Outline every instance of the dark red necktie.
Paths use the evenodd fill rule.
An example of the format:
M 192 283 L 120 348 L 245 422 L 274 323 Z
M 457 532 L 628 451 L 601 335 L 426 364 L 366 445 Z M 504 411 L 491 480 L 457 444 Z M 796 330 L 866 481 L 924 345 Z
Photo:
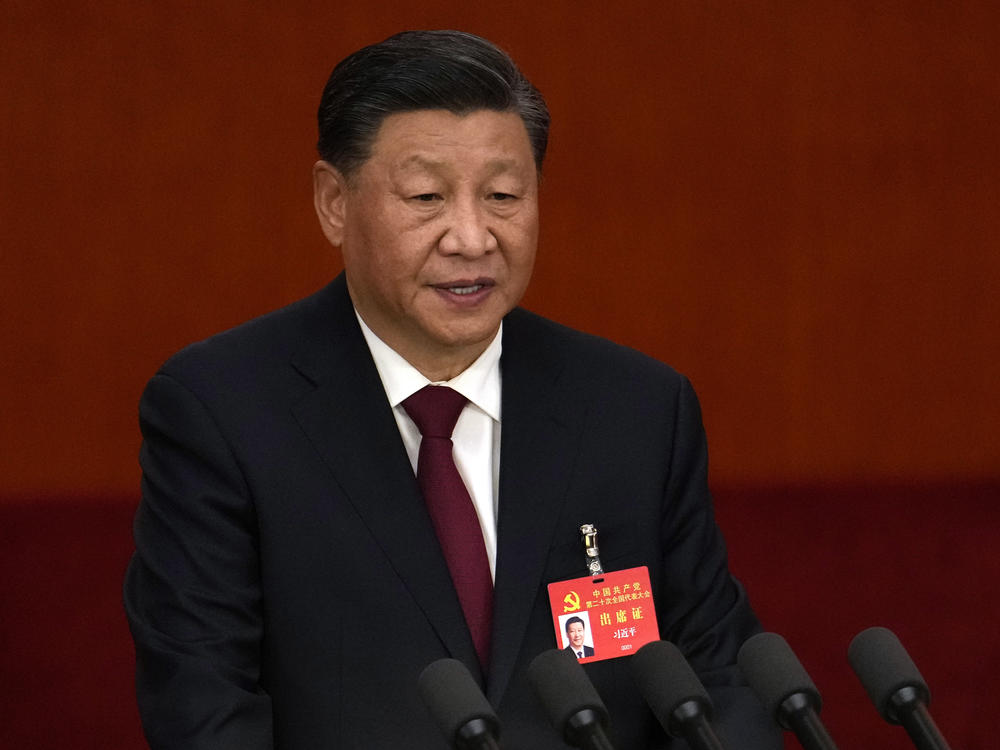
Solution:
M 429 385 L 404 400 L 402 405 L 422 434 L 418 457 L 417 478 L 421 490 L 454 584 L 484 672 L 488 665 L 491 635 L 493 600 L 493 585 L 484 541 L 478 517 L 470 495 L 456 467 L 453 456 L 452 432 L 466 401 L 465 397 L 448 387 Z

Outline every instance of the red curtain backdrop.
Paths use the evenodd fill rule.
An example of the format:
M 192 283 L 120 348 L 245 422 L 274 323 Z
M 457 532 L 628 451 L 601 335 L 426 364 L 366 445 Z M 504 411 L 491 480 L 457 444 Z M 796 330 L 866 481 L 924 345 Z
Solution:
M 716 478 L 727 481 L 995 477 L 1000 475 L 1000 342 L 1000 137 L 1000 12 L 994 2 L 908 3 L 557 2 L 495 5 L 363 3 L 41 3 L 12 0 L 0 12 L 0 71 L 3 94 L 0 276 L 3 418 L 0 422 L 0 479 L 6 497 L 80 491 L 133 493 L 137 482 L 135 404 L 146 379 L 178 347 L 310 292 L 338 271 L 339 258 L 319 233 L 310 198 L 316 104 L 331 65 L 350 50 L 407 27 L 458 27 L 486 35 L 508 48 L 547 97 L 555 118 L 543 192 L 543 235 L 534 283 L 524 303 L 539 312 L 647 351 L 690 375 L 704 403 Z

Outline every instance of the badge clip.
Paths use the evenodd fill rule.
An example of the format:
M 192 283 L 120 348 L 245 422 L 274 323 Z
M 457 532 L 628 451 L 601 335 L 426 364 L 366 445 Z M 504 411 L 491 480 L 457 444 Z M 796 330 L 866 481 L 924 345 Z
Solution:
M 580 527 L 581 539 L 585 549 L 587 570 L 591 576 L 599 576 L 604 574 L 603 568 L 599 555 L 599 550 L 597 542 L 597 528 L 592 524 L 584 524 Z

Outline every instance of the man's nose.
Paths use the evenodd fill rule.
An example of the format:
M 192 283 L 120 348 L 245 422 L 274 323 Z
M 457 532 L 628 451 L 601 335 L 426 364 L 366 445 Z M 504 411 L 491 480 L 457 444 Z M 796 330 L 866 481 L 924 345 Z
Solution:
M 456 201 L 450 206 L 445 218 L 447 223 L 445 231 L 439 243 L 441 251 L 447 254 L 458 254 L 469 257 L 475 257 L 497 250 L 498 242 L 492 230 L 490 212 L 482 202 L 473 198 L 465 198 Z

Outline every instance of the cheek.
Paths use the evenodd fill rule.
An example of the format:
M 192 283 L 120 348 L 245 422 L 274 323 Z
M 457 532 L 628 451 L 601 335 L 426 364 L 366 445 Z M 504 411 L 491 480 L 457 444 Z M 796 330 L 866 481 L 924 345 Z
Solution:
M 511 262 L 523 267 L 530 268 L 534 261 L 538 238 L 538 223 L 533 214 L 521 220 L 514 222 L 509 226 L 507 234 L 508 245 L 511 249 Z
M 507 253 L 507 262 L 511 277 L 511 281 L 518 287 L 520 295 L 524 293 L 530 281 L 535 261 L 536 250 L 533 236 L 523 239 L 521 243 Z
M 363 252 L 357 254 L 365 257 L 356 258 L 388 284 L 398 283 L 413 278 L 426 261 L 428 244 L 422 232 L 400 227 L 389 222 L 380 225 L 370 224 L 362 246 Z

